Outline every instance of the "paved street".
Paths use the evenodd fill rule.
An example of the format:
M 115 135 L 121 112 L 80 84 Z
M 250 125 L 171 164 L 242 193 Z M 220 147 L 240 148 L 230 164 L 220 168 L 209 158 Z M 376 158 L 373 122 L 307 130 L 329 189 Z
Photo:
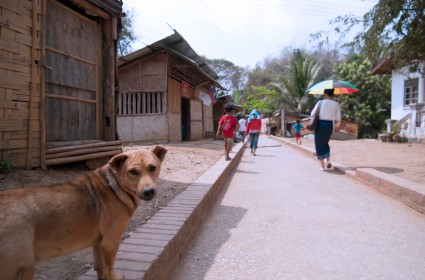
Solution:
M 425 215 L 418 212 L 336 171 L 321 172 L 317 161 L 294 149 L 279 143 L 262 135 L 259 142 L 260 146 L 254 158 L 247 148 L 237 169 L 211 211 L 173 276 L 172 280 L 229 279 L 327 279 L 425 279 Z

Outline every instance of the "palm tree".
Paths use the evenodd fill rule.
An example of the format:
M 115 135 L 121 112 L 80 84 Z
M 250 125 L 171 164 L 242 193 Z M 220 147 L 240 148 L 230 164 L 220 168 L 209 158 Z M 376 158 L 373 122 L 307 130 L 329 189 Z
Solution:
M 275 83 L 269 84 L 281 95 L 278 101 L 280 106 L 277 107 L 304 113 L 308 111 L 314 98 L 307 94 L 306 93 L 307 89 L 314 83 L 319 73 L 321 66 L 319 62 L 315 62 L 314 58 L 306 58 L 304 54 L 298 49 L 294 54 L 290 61 L 290 65 L 288 66 L 288 74 L 281 77 L 280 83 Z

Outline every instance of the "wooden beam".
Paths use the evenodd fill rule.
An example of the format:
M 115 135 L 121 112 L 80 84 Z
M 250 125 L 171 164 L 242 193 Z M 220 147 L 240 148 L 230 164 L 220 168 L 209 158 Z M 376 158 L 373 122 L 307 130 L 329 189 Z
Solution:
M 4 132 L 7 131 L 28 131 L 28 123 L 23 121 L 0 121 L 0 131 Z
M 121 150 L 113 150 L 115 151 L 102 152 L 98 153 L 88 154 L 77 156 L 60 158 L 54 159 L 46 160 L 46 165 L 48 166 L 61 164 L 79 161 L 88 160 L 102 157 L 111 156 L 121 153 Z
M 112 36 L 113 40 L 118 40 L 117 22 L 117 17 L 112 17 L 111 22 Z
M 46 50 L 56 53 L 68 58 L 72 58 L 78 61 L 86 63 L 91 65 L 96 66 L 96 61 L 89 60 L 78 56 L 72 55 L 68 53 L 58 49 L 52 47 L 46 46 Z
M 33 134 L 34 128 L 33 109 L 34 105 L 37 94 L 37 88 L 38 84 L 36 83 L 38 66 L 36 63 L 39 59 L 37 55 L 37 32 L 38 20 L 38 16 L 37 12 L 41 9 L 39 1 L 32 1 L 32 23 L 31 46 L 31 72 L 30 91 L 30 95 L 28 113 L 28 130 L 27 147 L 26 168 L 29 169 L 31 168 L 33 148 Z
M 95 100 L 85 99 L 77 97 L 69 96 L 65 96 L 54 94 L 45 93 L 47 94 L 44 96 L 51 98 L 58 99 L 71 100 L 83 102 L 88 103 L 95 104 L 98 102 Z M 88 89 L 87 91 L 89 91 Z
M 119 140 L 117 141 L 106 141 L 95 143 L 89 144 L 75 145 L 62 147 L 52 148 L 46 150 L 46 154 L 50 154 L 63 152 L 70 151 L 78 149 L 83 149 L 99 147 L 106 146 L 110 146 L 121 145 L 122 143 L 123 142 Z
M 40 164 L 42 169 L 45 170 L 47 169 L 46 163 L 46 159 L 45 150 L 46 146 L 45 113 L 45 80 L 46 82 L 45 75 L 45 67 L 40 67 L 40 117 L 39 115 L 40 121 Z M 40 59 L 44 64 L 46 53 L 46 49 L 45 51 L 46 43 L 45 32 L 41 32 L 40 38 L 41 44 L 41 55 Z M 46 23 L 46 7 L 47 5 L 46 0 L 41 0 L 41 25 L 44 30 Z
M 90 13 L 100 17 L 104 19 L 110 19 L 110 15 L 108 13 L 85 0 L 72 0 L 73 3 L 88 11 Z
M 119 146 L 106 146 L 102 147 L 95 148 L 81 149 L 76 149 L 72 151 L 65 152 L 52 154 L 48 154 L 45 159 L 52 159 L 65 157 L 81 155 L 90 154 L 101 152 L 103 152 L 112 151 L 117 150 L 122 148 Z

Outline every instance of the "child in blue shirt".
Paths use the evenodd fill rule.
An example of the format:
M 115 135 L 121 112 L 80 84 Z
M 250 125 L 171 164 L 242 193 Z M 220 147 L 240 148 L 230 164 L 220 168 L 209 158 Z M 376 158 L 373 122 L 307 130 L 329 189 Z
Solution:
M 300 120 L 298 119 L 294 125 L 295 134 L 296 142 L 299 145 L 301 145 L 302 142 L 301 137 L 301 129 L 305 128 L 304 127 L 301 123 L 300 125 Z

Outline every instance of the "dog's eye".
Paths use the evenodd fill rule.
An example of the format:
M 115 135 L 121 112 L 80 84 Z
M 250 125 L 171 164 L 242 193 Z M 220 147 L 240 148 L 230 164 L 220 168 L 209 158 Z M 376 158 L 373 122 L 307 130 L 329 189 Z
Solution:
M 157 167 L 153 165 L 149 165 L 148 169 L 149 169 L 150 172 L 155 172 L 156 168 Z
M 133 170 L 135 169 L 131 170 L 130 169 L 129 173 L 134 176 L 138 176 L 140 174 L 138 170 Z

